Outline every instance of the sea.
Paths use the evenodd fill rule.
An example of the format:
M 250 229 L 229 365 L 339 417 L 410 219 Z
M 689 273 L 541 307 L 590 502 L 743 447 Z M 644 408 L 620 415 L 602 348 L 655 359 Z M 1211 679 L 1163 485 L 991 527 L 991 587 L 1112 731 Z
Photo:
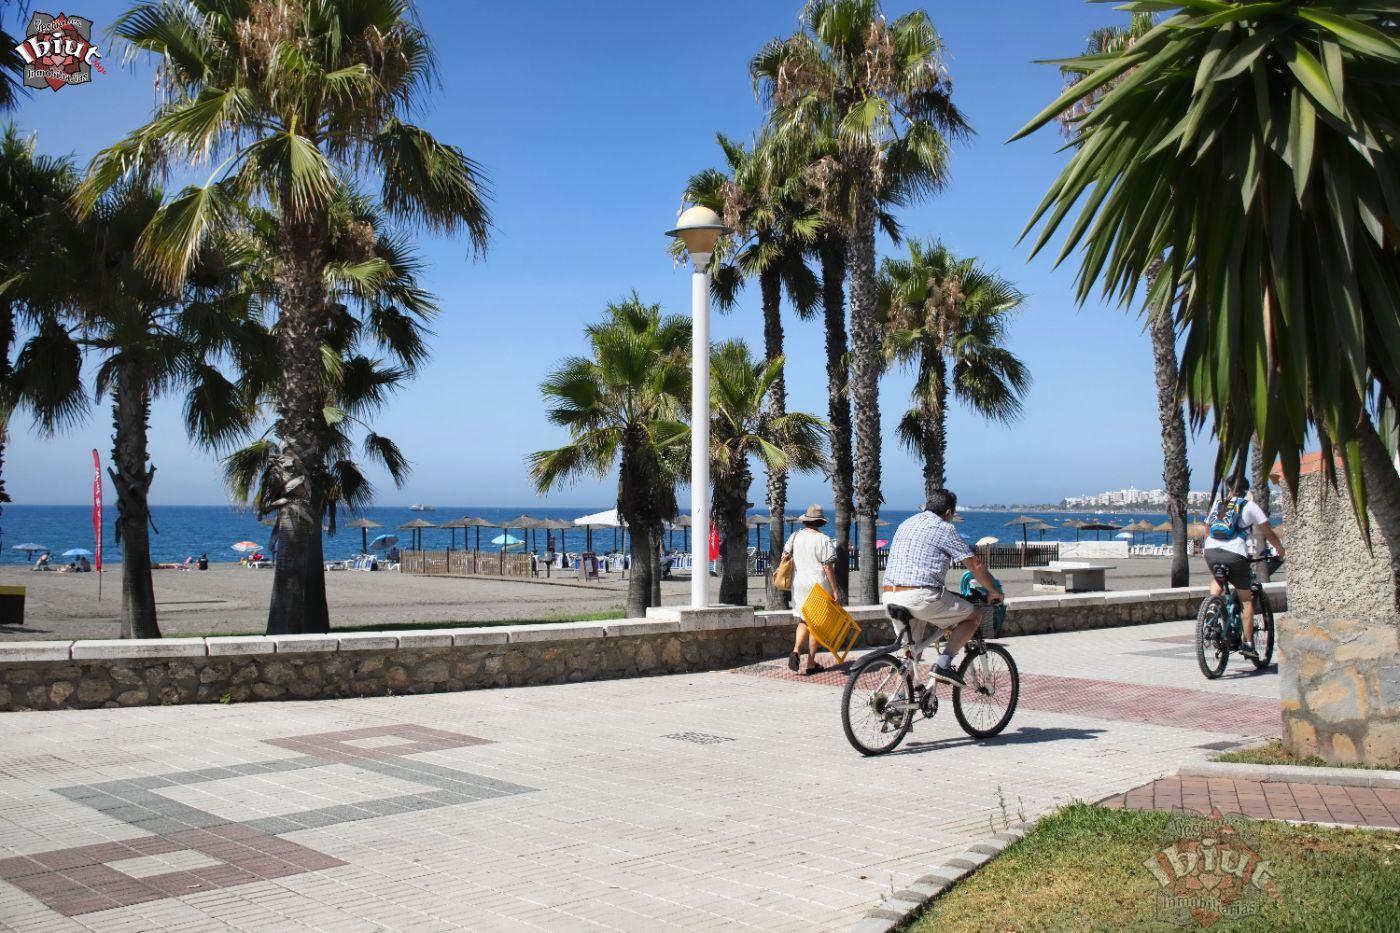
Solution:
M 156 562 L 179 562 L 205 553 L 211 562 L 234 562 L 244 556 L 232 546 L 248 540 L 267 550 L 271 533 L 250 511 L 223 506 L 153 506 L 151 552 Z M 95 537 L 90 506 L 10 504 L 0 514 L 0 563 L 19 564 L 33 560 L 21 545 L 37 545 L 51 550 L 56 561 L 69 549 L 95 550 Z M 1021 527 L 1006 524 L 1023 515 L 1046 521 L 1053 529 L 1028 534 L 1029 541 L 1074 541 L 1076 532 L 1063 524 L 1068 520 L 1098 521 L 1123 526 L 1145 519 L 1154 526 L 1166 520 L 1165 514 L 1150 512 L 1115 513 L 978 510 L 960 510 L 959 530 L 971 544 L 990 536 L 1007 543 L 1022 540 Z M 370 508 L 363 516 L 383 526 L 367 532 L 369 540 L 381 534 L 398 535 L 400 549 L 413 546 L 412 532 L 397 530 L 404 524 L 417 518 L 438 524 L 470 514 L 499 524 L 526 514 L 538 518 L 573 519 L 609 508 L 553 508 L 537 505 L 508 507 L 458 506 L 415 511 L 407 507 Z M 544 530 L 531 530 L 524 545 L 499 540 L 526 538 L 520 529 L 479 528 L 461 529 L 429 528 L 422 531 L 422 545 L 428 549 L 444 549 L 450 545 L 496 552 L 504 546 L 517 550 L 523 546 L 544 553 L 548 538 Z M 361 550 L 361 531 L 342 526 L 325 535 L 326 559 L 349 557 Z M 114 536 L 115 506 L 109 505 L 104 515 L 102 552 L 104 564 L 121 561 L 121 545 Z M 555 547 L 572 553 L 589 549 L 588 533 L 582 529 L 550 532 Z M 627 546 L 621 531 L 594 527 L 591 540 L 592 550 L 604 553 Z M 882 512 L 879 539 L 888 541 L 898 523 L 913 514 L 907 511 Z M 689 528 L 668 532 L 668 545 L 683 549 L 689 540 Z M 750 530 L 750 543 L 764 549 L 769 541 L 766 526 Z M 1167 544 L 1167 534 L 1147 533 L 1134 536 L 1135 543 Z M 1096 537 L 1093 532 L 1084 532 L 1086 540 Z M 766 510 L 752 512 L 766 517 Z

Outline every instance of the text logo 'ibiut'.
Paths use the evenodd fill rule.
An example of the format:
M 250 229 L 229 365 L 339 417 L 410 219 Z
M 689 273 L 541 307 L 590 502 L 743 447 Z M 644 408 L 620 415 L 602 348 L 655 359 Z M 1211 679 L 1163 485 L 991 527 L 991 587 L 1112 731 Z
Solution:
M 1258 915 L 1264 895 L 1275 895 L 1268 862 L 1259 856 L 1257 835 L 1248 819 L 1232 814 L 1223 817 L 1215 810 L 1209 819 L 1186 813 L 1174 813 L 1164 832 L 1165 847 L 1143 863 L 1159 883 L 1156 906 L 1158 920 L 1184 927 L 1209 927 L 1221 920 L 1238 920 Z
M 92 21 L 84 17 L 34 12 L 26 31 L 26 39 L 15 47 L 24 64 L 24 84 L 28 87 L 41 89 L 47 86 L 56 92 L 65 86 L 89 83 L 94 66 L 101 73 L 106 73 L 99 60 L 102 52 L 91 42 Z

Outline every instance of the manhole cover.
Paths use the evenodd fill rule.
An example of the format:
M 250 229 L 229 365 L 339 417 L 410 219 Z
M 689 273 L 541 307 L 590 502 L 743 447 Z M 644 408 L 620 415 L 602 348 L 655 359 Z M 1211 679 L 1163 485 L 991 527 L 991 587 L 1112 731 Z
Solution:
M 683 732 L 662 736 L 671 739 L 705 745 L 734 741 L 733 737 L 727 737 L 697 732 Z
M 1197 747 L 1201 749 L 1223 751 L 1235 747 L 1238 743 L 1233 741 L 1221 741 L 1198 745 Z

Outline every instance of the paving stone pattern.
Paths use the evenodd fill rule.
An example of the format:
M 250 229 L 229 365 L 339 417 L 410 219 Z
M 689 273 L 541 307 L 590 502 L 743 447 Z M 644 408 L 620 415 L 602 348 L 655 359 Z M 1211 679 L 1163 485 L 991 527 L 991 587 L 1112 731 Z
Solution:
M 1400 790 L 1284 782 L 1263 782 L 1218 778 L 1171 777 L 1151 782 L 1105 799 L 1103 806 L 1136 810 L 1185 810 L 1206 815 L 1217 809 L 1221 814 L 1241 814 L 1254 819 L 1275 819 L 1340 824 L 1400 830 Z
M 1139 713 L 1157 686 L 1171 708 L 1228 701 L 1244 708 L 1275 701 L 1276 677 L 1242 670 L 1207 683 L 1190 660 L 1141 657 L 1155 639 L 1183 634 L 1190 623 L 1016 638 L 1008 643 L 1026 679 L 1022 707 L 1005 735 L 980 744 L 964 736 L 947 710 L 919 724 L 897 753 L 873 760 L 857 756 L 841 734 L 836 690 L 793 678 L 738 670 L 407 697 L 17 713 L 0 718 L 0 928 L 30 931 L 246 930 L 250 931 L 745 930 L 799 931 L 848 929 L 889 897 L 1023 817 L 1031 819 L 1071 799 L 1091 800 L 1146 783 L 1224 738 L 1218 718 Z M 1261 720 L 1241 715 L 1239 738 L 1249 737 Z M 1102 690 L 1115 689 L 1133 702 L 1104 704 Z

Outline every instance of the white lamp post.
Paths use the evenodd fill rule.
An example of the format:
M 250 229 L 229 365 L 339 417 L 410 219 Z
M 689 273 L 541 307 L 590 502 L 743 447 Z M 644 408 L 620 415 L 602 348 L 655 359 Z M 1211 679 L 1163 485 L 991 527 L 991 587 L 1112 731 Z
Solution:
M 710 477 L 709 447 L 710 411 L 709 320 L 710 260 L 718 238 L 729 231 L 718 214 L 703 206 L 693 206 L 680 215 L 676 228 L 666 232 L 682 241 L 693 264 L 692 287 L 692 426 L 691 481 L 692 555 L 691 608 L 708 607 L 708 561 Z

